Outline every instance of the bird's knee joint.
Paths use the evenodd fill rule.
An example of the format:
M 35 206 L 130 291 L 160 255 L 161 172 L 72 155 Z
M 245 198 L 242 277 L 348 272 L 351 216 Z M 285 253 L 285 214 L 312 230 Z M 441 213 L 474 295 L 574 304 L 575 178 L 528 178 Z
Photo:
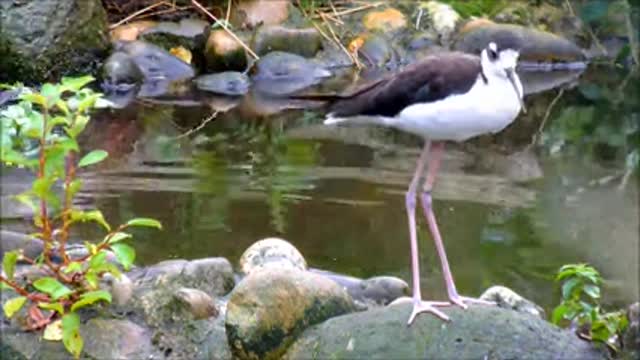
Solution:
M 415 209 L 416 205 L 416 194 L 413 192 L 406 192 L 405 197 L 407 209 Z
M 424 207 L 427 208 L 431 208 L 432 206 L 432 201 L 431 190 L 426 190 L 422 192 L 421 197 L 423 204 Z

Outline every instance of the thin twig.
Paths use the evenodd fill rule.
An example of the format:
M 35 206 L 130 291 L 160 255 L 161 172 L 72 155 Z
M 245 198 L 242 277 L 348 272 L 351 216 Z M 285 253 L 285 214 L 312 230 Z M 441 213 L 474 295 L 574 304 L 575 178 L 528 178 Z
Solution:
M 594 43 L 600 50 L 604 56 L 608 56 L 608 52 L 606 49 L 601 43 L 589 25 L 584 22 L 583 21 L 583 26 L 587 31 L 594 42 Z M 569 1 L 570 0 L 565 0 L 565 2 L 566 6 L 569 11 L 570 15 L 573 17 L 577 17 L 573 8 L 573 7 Z
M 634 60 L 634 69 L 640 68 L 640 48 L 636 30 L 633 25 L 631 15 L 632 10 L 630 5 L 628 1 L 624 1 L 624 5 L 626 9 L 626 14 L 625 19 L 631 52 L 632 59 Z
M 355 58 L 341 42 L 331 26 L 326 20 L 324 13 L 320 13 L 321 16 L 324 22 L 332 36 L 334 40 L 342 50 L 349 58 L 353 64 L 354 64 L 359 68 L 360 68 L 360 64 L 359 63 Z
M 197 126 L 196 127 L 189 130 L 184 133 L 177 136 L 173 138 L 173 140 L 177 140 L 188 136 L 195 132 L 196 132 L 200 130 L 210 122 L 216 118 L 219 113 L 219 111 L 214 111 L 213 113 L 206 118 Z
M 229 22 L 231 12 L 231 8 L 232 0 L 228 0 L 227 7 L 227 9 L 225 19 L 225 23 L 228 24 Z
M 358 7 L 345 10 L 341 11 L 335 13 L 334 16 L 338 17 L 369 9 L 377 7 L 383 4 L 382 2 L 377 2 L 375 3 L 369 3 Z
M 542 133 L 546 123 L 547 122 L 553 108 L 562 96 L 564 92 L 564 88 L 561 88 L 558 92 L 558 93 L 547 108 L 545 114 L 537 132 L 534 135 L 528 147 L 534 146 L 537 142 Z
M 191 0 L 192 4 L 209 17 L 217 23 L 235 40 L 254 58 L 257 60 L 259 59 L 259 56 L 254 52 L 239 38 L 228 28 L 226 24 L 222 22 L 204 7 L 196 0 Z
M 160 1 L 162 2 L 155 3 L 135 12 L 121 20 L 116 23 L 109 26 L 109 29 L 113 29 L 129 21 L 146 12 L 162 5 L 166 5 L 170 6 L 171 4 L 164 1 Z

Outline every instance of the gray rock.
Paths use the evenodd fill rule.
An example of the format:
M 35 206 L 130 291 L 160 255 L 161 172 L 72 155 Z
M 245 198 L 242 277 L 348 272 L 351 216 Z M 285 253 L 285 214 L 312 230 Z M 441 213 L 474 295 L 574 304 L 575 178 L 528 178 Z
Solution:
M 268 268 L 250 274 L 239 283 L 232 293 L 227 306 L 226 319 L 226 328 L 229 345 L 234 356 L 241 359 L 278 358 L 286 349 L 289 344 L 306 328 L 330 318 L 354 311 L 353 300 L 342 288 L 332 281 L 321 276 L 309 272 L 290 269 L 278 269 Z
M 498 45 L 507 37 L 516 39 L 517 45 L 521 47 L 520 62 L 582 62 L 586 60 L 583 52 L 577 45 L 566 39 L 554 34 L 517 25 L 507 24 L 497 24 L 484 20 L 478 20 L 477 25 L 467 24 L 461 31 L 457 40 L 454 45 L 454 49 L 467 52 L 479 54 L 481 50 L 485 48 L 490 41 L 495 41 Z
M 191 66 L 162 48 L 143 41 L 133 41 L 131 42 L 123 42 L 116 45 L 116 50 L 126 53 L 140 70 L 143 76 L 144 81 L 175 81 L 188 79 L 193 77 L 196 74 Z
M 194 81 L 198 89 L 224 95 L 237 96 L 246 94 L 248 92 L 250 85 L 250 80 L 245 74 L 238 72 L 221 72 L 223 73 L 218 73 L 199 76 Z
M 363 280 L 358 278 L 316 269 L 310 269 L 310 271 L 332 280 L 345 289 L 357 304 L 359 308 L 366 309 L 377 306 L 385 306 L 397 299 L 409 295 L 409 285 L 403 280 L 395 277 L 387 276 L 378 276 Z
M 142 82 L 144 78 L 144 75 L 133 59 L 129 54 L 120 51 L 116 51 L 110 55 L 105 62 L 102 69 L 103 77 L 104 81 L 111 85 L 130 84 L 136 84 Z
M 483 293 L 479 299 L 494 302 L 500 307 L 513 310 L 524 313 L 530 314 L 541 318 L 545 318 L 545 312 L 541 307 L 529 300 L 524 298 L 509 288 L 502 286 L 492 286 Z
M 623 352 L 627 357 L 622 358 L 635 359 L 640 358 L 640 303 L 636 302 L 628 307 L 626 314 L 628 321 L 628 326 L 625 330 L 622 336 Z
M 304 258 L 298 250 L 291 244 L 285 240 L 277 238 L 266 238 L 251 245 L 242 255 L 239 261 L 240 266 L 240 270 L 245 276 L 257 270 L 266 268 L 293 269 L 297 269 L 303 271 L 307 269 L 307 264 Z
M 362 46 L 358 51 L 358 53 L 368 67 L 381 67 L 387 64 L 396 62 L 397 55 L 396 55 L 395 51 L 389 42 L 385 37 L 377 35 L 372 35 L 365 38 Z
M 219 313 L 211 296 L 200 290 L 187 288 L 179 288 L 174 294 L 175 300 L 182 304 L 185 310 L 197 320 L 204 319 L 212 317 L 216 317 Z
M 587 359 L 606 359 L 605 355 L 597 350 L 589 343 L 581 340 L 570 332 L 556 327 L 537 317 L 495 307 L 473 306 L 466 310 L 455 307 L 443 308 L 452 321 L 448 323 L 429 315 L 421 314 L 409 328 L 406 323 L 411 310 L 411 304 L 380 308 L 365 312 L 350 314 L 331 319 L 305 331 L 288 350 L 282 359 L 299 359 L 308 358 L 311 352 L 316 359 Z
M 261 58 L 256 65 L 256 70 L 253 78 L 255 82 L 256 89 L 262 92 L 277 95 L 281 95 L 291 93 L 319 83 L 326 78 L 331 76 L 331 72 L 325 69 L 317 63 L 297 55 L 283 52 L 275 51 L 269 53 Z
M 166 322 L 180 317 L 181 313 L 176 313 L 175 294 L 182 288 L 198 289 L 211 296 L 221 296 L 227 294 L 234 286 L 234 277 L 230 263 L 225 258 L 207 258 L 192 261 L 178 260 L 166 261 L 130 274 L 134 284 L 134 293 L 131 306 L 140 310 L 144 315 L 146 321 L 153 326 L 158 326 Z
M 149 330 L 128 320 L 110 319 L 102 319 L 96 318 L 88 321 L 81 329 L 81 333 L 85 342 L 84 353 L 94 359 L 149 359 L 153 353 L 153 349 Z
M 106 14 L 99 0 L 78 1 L 74 0 L 25 0 L 23 1 L 0 1 L 0 64 L 0 82 L 13 82 L 18 81 L 39 83 L 52 78 L 57 79 L 64 75 L 91 73 L 97 66 L 98 60 L 108 51 L 109 45 Z
M 260 56 L 261 56 L 273 51 L 281 51 L 296 54 L 305 57 L 313 57 L 322 47 L 322 38 L 318 30 L 312 27 L 302 29 L 279 26 L 263 26 L 258 29 L 254 35 L 251 42 L 251 48 Z

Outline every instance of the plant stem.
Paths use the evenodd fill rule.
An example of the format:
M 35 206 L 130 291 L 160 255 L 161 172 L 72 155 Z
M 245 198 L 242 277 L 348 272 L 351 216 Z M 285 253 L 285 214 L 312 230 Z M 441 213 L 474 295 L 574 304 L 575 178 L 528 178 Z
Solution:
M 2 275 L 0 275 L 0 281 L 6 284 L 12 288 L 20 295 L 26 297 L 30 300 L 35 301 L 48 301 L 50 300 L 48 296 L 40 293 L 29 293 L 27 290 L 16 283 L 6 278 Z
M 60 235 L 59 252 L 62 258 L 63 264 L 67 265 L 70 261 L 66 252 L 66 244 L 69 237 L 69 227 L 71 223 L 71 219 L 70 214 L 71 210 L 72 200 L 70 189 L 71 182 L 75 179 L 76 170 L 75 163 L 75 152 L 71 152 L 67 155 L 65 171 L 66 172 L 65 181 L 65 195 L 64 208 L 62 214 L 63 225 L 61 229 Z

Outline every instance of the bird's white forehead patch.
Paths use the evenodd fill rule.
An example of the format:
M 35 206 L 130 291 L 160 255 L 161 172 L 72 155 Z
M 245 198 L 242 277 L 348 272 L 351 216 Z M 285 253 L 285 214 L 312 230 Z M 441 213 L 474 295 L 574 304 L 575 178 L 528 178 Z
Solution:
M 496 52 L 497 50 L 497 46 L 495 42 L 490 42 L 488 46 L 492 51 Z
M 519 52 L 515 50 L 511 49 L 506 49 L 501 51 L 499 55 L 499 59 L 501 67 L 506 68 L 515 68 L 516 66 L 519 55 Z

